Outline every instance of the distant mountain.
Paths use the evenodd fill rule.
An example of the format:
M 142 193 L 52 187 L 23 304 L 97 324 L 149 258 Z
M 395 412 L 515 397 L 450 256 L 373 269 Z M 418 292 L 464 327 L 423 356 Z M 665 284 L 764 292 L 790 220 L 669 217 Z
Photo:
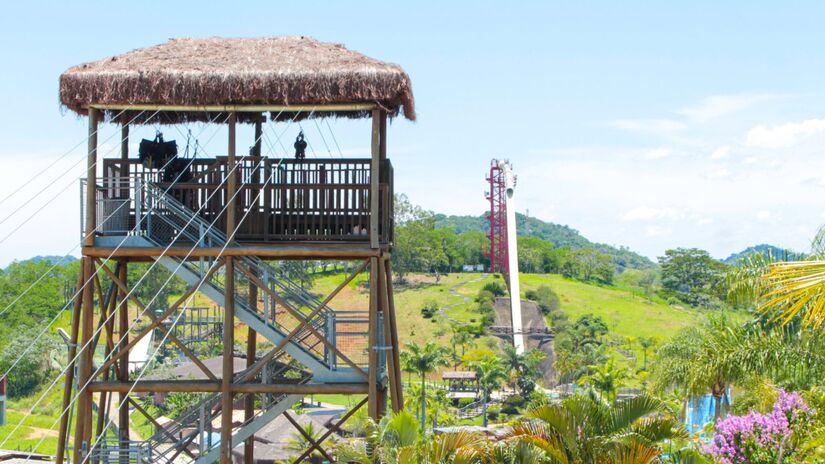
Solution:
M 791 250 L 767 244 L 761 244 L 759 245 L 751 246 L 740 252 L 731 254 L 731 255 L 722 261 L 727 264 L 735 264 L 741 260 L 755 254 L 761 255 L 765 257 L 771 256 L 774 260 L 793 261 L 804 259 L 805 255 Z
M 78 258 L 68 255 L 64 256 L 50 255 L 39 255 L 25 260 L 22 262 L 31 262 L 36 263 L 43 262 L 47 262 L 51 264 L 59 263 L 60 264 L 67 264 L 77 260 Z
M 567 226 L 543 221 L 539 219 L 516 213 L 517 232 L 521 236 L 533 236 L 550 241 L 557 247 L 564 247 L 573 249 L 590 247 L 612 256 L 619 271 L 625 268 L 648 269 L 656 265 L 647 258 L 624 247 L 617 247 L 592 242 L 583 236 L 576 230 Z M 451 228 L 457 233 L 472 231 L 488 232 L 489 224 L 486 214 L 478 216 L 449 216 L 441 214 L 435 214 L 436 228 Z

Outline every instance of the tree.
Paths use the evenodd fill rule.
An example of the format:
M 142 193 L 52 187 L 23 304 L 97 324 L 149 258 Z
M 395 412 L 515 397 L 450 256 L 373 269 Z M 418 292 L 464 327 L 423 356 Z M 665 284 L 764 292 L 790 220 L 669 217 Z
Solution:
M 488 404 L 491 392 L 500 387 L 501 383 L 507 378 L 506 370 L 498 358 L 491 356 L 486 356 L 471 363 L 469 367 L 475 372 L 480 386 L 482 390 L 482 410 L 483 426 L 487 428 L 488 422 Z
M 560 403 L 541 406 L 529 412 L 525 420 L 517 422 L 504 438 L 511 443 L 527 443 L 540 449 L 551 458 L 548 462 L 579 464 L 602 463 L 646 464 L 658 462 L 661 451 L 659 444 L 666 440 L 685 437 L 685 432 L 680 423 L 661 414 L 664 410 L 662 402 L 646 396 L 640 396 L 610 405 L 591 395 L 580 395 L 567 398 Z
M 295 431 L 292 435 L 287 444 L 285 449 L 298 453 L 302 453 L 309 448 L 312 444 L 305 436 L 298 431 Z M 307 435 L 315 442 L 317 442 L 321 435 L 321 431 L 317 429 L 313 422 L 309 420 L 303 428 Z M 309 457 L 310 462 L 315 463 L 319 463 L 323 462 L 323 455 L 315 448 Z
M 657 363 L 655 377 L 657 388 L 663 390 L 673 386 L 682 387 L 689 395 L 701 395 L 710 392 L 714 399 L 715 422 L 726 414 L 730 404 L 723 401 L 727 394 L 728 387 L 733 383 L 744 381 L 753 371 L 755 365 L 746 361 L 745 357 L 750 355 L 742 350 L 748 332 L 742 327 L 735 326 L 722 319 L 712 319 L 702 326 L 685 328 L 668 342 L 661 346 L 657 355 Z
M 651 337 L 639 337 L 638 340 L 639 344 L 642 349 L 643 353 L 643 370 L 647 371 L 647 358 L 648 352 L 655 344 L 655 340 Z
M 627 378 L 627 370 L 615 364 L 614 358 L 610 358 L 602 365 L 592 365 L 588 368 L 593 372 L 588 378 L 598 392 L 603 395 L 606 400 L 611 403 L 615 402 L 617 398 L 617 393 L 622 381 Z
M 422 347 L 414 343 L 407 344 L 407 351 L 401 353 L 403 361 L 412 372 L 418 373 L 421 377 L 421 420 L 422 434 L 426 427 L 426 375 L 434 371 L 440 366 L 449 366 L 449 351 L 446 347 L 440 346 L 430 340 Z
M 724 296 L 724 278 L 726 265 L 712 258 L 706 251 L 694 248 L 678 248 L 665 251 L 665 256 L 658 258 L 661 269 L 661 280 L 663 288 L 675 295 L 681 300 L 688 304 L 696 306 L 710 306 Z
M 432 272 L 449 265 L 449 260 L 444 250 L 444 245 L 435 228 L 435 221 L 433 213 L 411 204 L 405 195 L 397 195 L 395 201 L 395 238 L 396 246 L 392 254 L 393 268 L 399 280 L 403 281 L 406 274 L 413 271 L 426 272 Z
M 471 333 L 459 326 L 453 324 L 451 326 L 452 334 L 450 341 L 453 351 L 455 363 L 453 368 L 457 368 L 460 362 L 464 358 L 466 347 L 471 347 L 475 345 L 475 337 Z M 460 355 L 458 352 L 457 347 L 460 347 Z
M 0 373 L 4 373 L 10 370 L 8 377 L 8 394 L 10 398 L 20 398 L 31 394 L 55 374 L 59 365 L 57 360 L 66 348 L 54 335 L 47 333 L 39 338 L 32 344 L 34 339 L 40 331 L 35 329 L 28 330 L 20 329 L 0 353 Z
M 506 370 L 509 377 L 509 383 L 515 393 L 517 387 L 521 389 L 521 395 L 525 397 L 534 390 L 536 381 L 540 376 L 538 369 L 539 364 L 546 356 L 542 351 L 534 349 L 519 354 L 513 345 L 505 345 L 502 357 L 502 363 Z

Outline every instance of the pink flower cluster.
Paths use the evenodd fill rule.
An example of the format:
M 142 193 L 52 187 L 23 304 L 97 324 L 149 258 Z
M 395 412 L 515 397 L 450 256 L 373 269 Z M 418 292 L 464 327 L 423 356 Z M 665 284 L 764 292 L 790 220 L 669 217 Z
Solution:
M 784 448 L 784 455 L 789 456 L 793 450 L 788 449 L 791 443 L 787 439 L 793 431 L 805 426 L 812 419 L 813 411 L 804 401 L 798 393 L 790 393 L 780 390 L 779 397 L 770 413 L 764 414 L 752 412 L 744 416 L 731 416 L 717 423 L 715 428 L 716 432 L 710 444 L 705 447 L 705 451 L 712 455 L 720 464 L 745 464 L 776 463 L 780 448 Z

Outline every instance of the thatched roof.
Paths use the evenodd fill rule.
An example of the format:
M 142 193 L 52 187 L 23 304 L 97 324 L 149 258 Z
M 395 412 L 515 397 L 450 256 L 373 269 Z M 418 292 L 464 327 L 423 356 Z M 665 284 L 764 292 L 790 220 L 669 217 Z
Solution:
M 88 105 L 165 105 L 188 106 L 276 105 L 334 105 L 360 103 L 377 104 L 393 117 L 400 112 L 410 120 L 416 119 L 410 79 L 400 66 L 379 61 L 350 50 L 339 44 L 323 43 L 308 37 L 271 37 L 267 38 L 191 38 L 171 39 L 166 43 L 70 68 L 60 76 L 60 98 L 63 105 L 76 113 L 87 114 Z M 173 112 L 163 113 L 160 123 L 210 119 L 203 111 Z M 337 111 L 338 116 L 365 117 L 368 111 Z M 110 117 L 119 111 L 112 110 L 105 115 Z M 304 110 L 301 117 L 309 116 L 309 110 Z

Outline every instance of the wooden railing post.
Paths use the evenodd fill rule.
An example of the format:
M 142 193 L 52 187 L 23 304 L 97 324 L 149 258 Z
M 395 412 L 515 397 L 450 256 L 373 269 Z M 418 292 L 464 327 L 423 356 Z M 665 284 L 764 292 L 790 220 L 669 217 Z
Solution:
M 222 396 L 220 462 L 226 464 L 232 464 L 232 424 L 233 398 L 231 389 L 234 373 L 234 288 L 235 270 L 233 257 L 227 257 L 225 269 L 223 335 L 223 352 L 221 392 Z M 227 208 L 226 235 L 231 242 L 235 230 L 236 204 L 235 192 L 237 188 L 235 167 L 236 163 L 236 115 L 233 111 L 230 115 L 228 123 L 228 156 L 226 170 L 228 176 L 227 183 Z
M 88 111 L 88 139 L 87 144 L 88 148 L 87 161 L 85 211 L 85 221 L 84 246 L 93 246 L 95 241 L 96 215 L 96 174 L 97 152 L 98 136 L 97 138 L 98 122 L 98 110 L 91 108 Z

